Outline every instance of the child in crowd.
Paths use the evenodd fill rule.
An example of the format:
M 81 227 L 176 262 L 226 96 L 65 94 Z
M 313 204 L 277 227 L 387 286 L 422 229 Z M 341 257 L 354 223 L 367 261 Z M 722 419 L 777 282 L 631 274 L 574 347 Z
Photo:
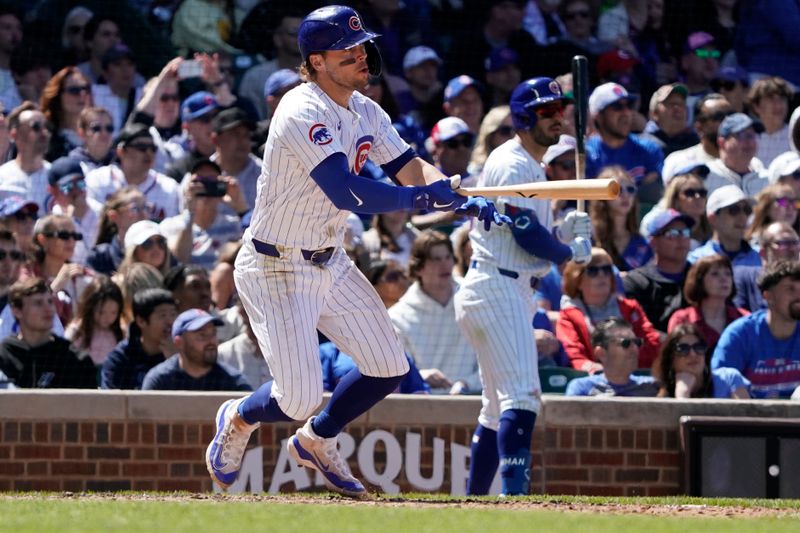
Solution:
M 69 325 L 65 332 L 65 336 L 80 350 L 88 352 L 94 364 L 99 367 L 113 349 L 124 337 L 121 327 L 121 313 L 123 305 L 122 293 L 117 285 L 104 275 L 97 275 L 82 293 L 78 303 L 78 310 L 77 315 Z

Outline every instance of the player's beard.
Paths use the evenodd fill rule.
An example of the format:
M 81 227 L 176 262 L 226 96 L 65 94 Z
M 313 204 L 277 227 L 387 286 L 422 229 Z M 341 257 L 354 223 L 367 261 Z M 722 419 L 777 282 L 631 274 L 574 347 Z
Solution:
M 538 145 L 547 147 L 555 144 L 559 141 L 560 134 L 555 136 L 550 134 L 541 127 L 540 123 L 533 128 L 532 133 L 533 139 Z

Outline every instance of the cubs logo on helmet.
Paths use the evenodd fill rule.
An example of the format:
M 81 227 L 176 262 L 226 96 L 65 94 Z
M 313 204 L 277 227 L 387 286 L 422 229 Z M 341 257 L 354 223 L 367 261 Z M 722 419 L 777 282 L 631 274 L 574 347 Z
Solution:
M 560 101 L 568 101 L 569 99 L 564 97 L 560 85 L 553 79 L 546 77 L 538 77 L 523 81 L 513 90 L 509 103 L 514 127 L 518 130 L 526 130 L 534 127 L 537 120 L 535 108 L 551 102 Z
M 348 22 L 350 28 L 354 31 L 360 31 L 362 28 L 361 22 L 358 16 L 351 16 Z

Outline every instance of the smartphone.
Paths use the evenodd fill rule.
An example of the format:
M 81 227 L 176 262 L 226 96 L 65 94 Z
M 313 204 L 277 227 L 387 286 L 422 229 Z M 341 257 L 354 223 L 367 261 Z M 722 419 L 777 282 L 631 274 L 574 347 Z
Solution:
M 185 60 L 180 63 L 178 70 L 178 78 L 183 79 L 198 77 L 202 76 L 202 65 L 199 61 L 195 60 Z
M 211 197 L 224 197 L 227 191 L 227 184 L 219 179 L 204 179 L 200 178 L 195 180 L 203 184 L 204 190 L 198 194 L 198 196 Z

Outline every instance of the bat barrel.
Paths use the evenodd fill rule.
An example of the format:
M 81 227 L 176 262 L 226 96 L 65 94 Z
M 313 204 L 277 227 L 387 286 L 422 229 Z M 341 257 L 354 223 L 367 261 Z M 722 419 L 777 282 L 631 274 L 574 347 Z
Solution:
M 607 200 L 617 198 L 621 189 L 619 183 L 613 179 L 592 179 L 588 180 L 576 180 L 537 182 L 524 184 L 501 186 L 460 188 L 454 191 L 464 196 L 476 196 L 495 197 L 500 196 L 530 198 L 574 200 Z

